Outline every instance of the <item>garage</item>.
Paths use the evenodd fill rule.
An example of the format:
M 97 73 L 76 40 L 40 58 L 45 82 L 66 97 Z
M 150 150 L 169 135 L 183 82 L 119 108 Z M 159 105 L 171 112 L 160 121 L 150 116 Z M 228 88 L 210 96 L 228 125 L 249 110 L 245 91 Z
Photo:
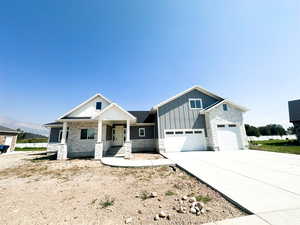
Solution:
M 205 134 L 203 129 L 189 129 L 181 130 L 175 129 L 177 130 L 165 130 L 165 139 L 164 143 L 166 151 L 167 152 L 171 152 L 190 151 L 197 151 L 206 150 L 206 141 Z
M 240 142 L 241 138 L 240 137 L 240 133 L 239 129 L 236 124 L 221 124 L 217 125 L 217 133 L 219 149 L 221 151 L 226 151 L 239 150 L 241 145 Z

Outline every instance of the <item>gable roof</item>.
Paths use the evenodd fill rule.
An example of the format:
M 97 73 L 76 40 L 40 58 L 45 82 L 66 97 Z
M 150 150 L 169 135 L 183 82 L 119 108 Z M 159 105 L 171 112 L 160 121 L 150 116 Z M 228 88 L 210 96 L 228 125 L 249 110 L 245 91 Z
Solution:
M 154 123 L 155 121 L 155 115 L 150 112 L 152 111 L 127 111 L 137 118 L 137 123 Z
M 68 117 L 66 116 L 70 114 L 79 108 L 83 106 L 93 100 L 98 97 L 102 98 L 108 102 L 108 103 L 112 103 L 111 101 L 99 93 L 96 94 L 87 100 L 83 102 L 66 113 L 60 117 L 59 116 L 58 120 L 63 119 L 65 118 L 63 117 Z
M 15 134 L 20 133 L 18 131 L 10 128 L 5 127 L 0 125 L 0 132 L 11 133 L 17 133 Z
M 114 107 L 116 107 L 121 111 L 128 115 L 131 118 L 136 121 L 136 117 L 134 116 L 130 113 L 117 104 L 115 103 L 111 103 L 111 104 L 99 112 L 96 116 L 92 117 L 92 119 L 95 119 L 100 116 L 104 113 L 110 109 Z
M 233 102 L 226 99 L 223 100 L 204 109 L 203 110 L 204 112 L 208 112 L 222 104 L 227 103 L 225 104 L 231 105 L 236 108 L 242 111 L 243 112 L 249 111 L 250 110 L 246 108 L 237 104 L 233 103 Z
M 217 99 L 219 100 L 223 100 L 223 98 L 203 88 L 198 85 L 197 85 L 195 86 L 194 86 L 174 96 L 160 103 L 152 108 L 152 110 L 157 110 L 157 108 L 170 102 L 173 100 L 174 100 L 183 95 L 193 90 L 197 90 L 207 95 Z

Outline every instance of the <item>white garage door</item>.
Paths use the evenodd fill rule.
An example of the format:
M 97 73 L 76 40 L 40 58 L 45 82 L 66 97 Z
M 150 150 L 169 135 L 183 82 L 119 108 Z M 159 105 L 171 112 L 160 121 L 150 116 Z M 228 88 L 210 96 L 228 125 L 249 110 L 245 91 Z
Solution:
M 166 150 L 166 152 L 170 152 L 189 151 L 195 151 L 206 150 L 206 143 L 205 134 L 203 129 L 190 129 L 188 130 L 165 130 L 165 139 L 164 143 Z
M 239 150 L 240 148 L 240 131 L 236 125 L 234 124 L 226 125 L 222 124 L 224 125 L 217 125 L 218 144 L 220 149 L 220 151 L 226 151 Z

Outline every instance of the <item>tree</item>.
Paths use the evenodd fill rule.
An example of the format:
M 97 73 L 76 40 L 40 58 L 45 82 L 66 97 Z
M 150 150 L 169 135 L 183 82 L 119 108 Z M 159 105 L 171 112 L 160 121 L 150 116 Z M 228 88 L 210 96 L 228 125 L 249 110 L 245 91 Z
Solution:
M 287 133 L 291 135 L 294 134 L 296 134 L 296 130 L 294 126 L 289 127 L 287 129 Z
M 24 139 L 25 135 L 25 132 L 19 128 L 15 129 L 20 133 L 17 135 L 18 140 L 20 140 Z
M 252 126 L 247 124 L 245 124 L 245 127 L 247 136 L 254 136 L 259 137 L 260 135 L 260 133 L 257 127 Z
M 262 136 L 263 135 L 267 136 L 272 135 L 278 135 L 283 136 L 281 135 L 286 135 L 286 131 L 281 125 L 277 124 L 268 124 L 270 125 L 263 126 L 258 128 Z

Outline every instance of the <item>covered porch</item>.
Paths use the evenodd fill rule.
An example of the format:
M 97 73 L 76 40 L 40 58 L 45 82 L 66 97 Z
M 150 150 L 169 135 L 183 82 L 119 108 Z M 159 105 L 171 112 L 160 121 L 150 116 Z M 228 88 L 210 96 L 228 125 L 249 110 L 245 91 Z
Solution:
M 130 126 L 136 123 L 136 119 L 133 115 L 126 111 L 116 104 L 112 102 L 109 106 L 102 110 L 91 118 L 87 119 L 63 119 L 58 122 L 62 123 L 62 127 L 58 137 L 58 143 L 54 143 L 57 150 L 57 159 L 64 160 L 62 159 L 81 157 L 93 157 L 96 159 L 100 159 L 105 156 L 118 156 L 130 159 L 132 155 L 132 144 L 130 138 Z
M 128 112 L 116 104 L 112 103 L 109 107 L 106 108 L 93 118 L 98 121 L 98 129 L 97 142 L 95 146 L 95 159 L 101 159 L 104 155 L 115 156 L 122 156 L 126 158 L 131 158 L 132 148 L 132 144 L 130 140 L 130 125 L 136 122 L 136 118 Z M 106 134 L 107 139 L 111 140 L 103 140 L 103 127 L 105 131 L 111 130 L 111 136 Z M 108 125 L 111 129 L 106 129 Z

